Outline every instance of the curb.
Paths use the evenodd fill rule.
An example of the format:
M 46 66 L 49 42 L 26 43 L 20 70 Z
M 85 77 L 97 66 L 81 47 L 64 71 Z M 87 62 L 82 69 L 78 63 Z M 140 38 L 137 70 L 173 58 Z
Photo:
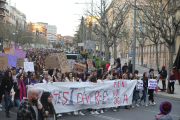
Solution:
M 168 99 L 178 101 L 180 101 L 180 98 L 178 97 L 169 96 L 156 93 L 153 95 L 156 97 Z

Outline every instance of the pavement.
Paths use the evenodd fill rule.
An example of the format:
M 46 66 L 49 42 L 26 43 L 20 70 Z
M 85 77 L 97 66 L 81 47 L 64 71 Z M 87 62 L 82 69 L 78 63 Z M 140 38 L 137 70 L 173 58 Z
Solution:
M 161 92 L 161 90 L 158 90 L 157 94 L 155 91 L 154 95 L 159 97 L 167 99 L 165 98 L 171 98 L 171 99 L 180 101 L 180 86 L 178 81 L 176 81 L 175 83 L 175 87 L 174 85 L 175 89 L 174 94 L 169 94 L 166 92 Z M 138 65 L 138 61 L 137 63 L 136 61 L 135 70 L 138 70 L 139 71 L 139 75 L 138 76 L 142 77 L 144 72 L 149 72 L 150 67 L 149 63 L 147 67 L 144 67 L 139 64 Z M 154 72 L 155 76 L 159 76 L 157 69 L 155 65 L 152 65 L 152 67 L 155 71 Z M 126 63 L 127 63 L 127 59 L 123 59 L 122 61 L 121 59 L 121 66 L 123 66 L 125 62 Z M 162 87 L 162 81 L 159 81 L 158 85 L 161 89 Z M 166 87 L 168 84 L 167 79 L 166 81 Z
M 57 119 L 60 120 L 152 120 L 156 117 L 154 116 L 160 113 L 159 108 L 160 104 L 164 101 L 167 101 L 171 103 L 172 105 L 172 110 L 170 114 L 173 120 L 179 120 L 180 114 L 180 101 L 172 100 L 171 98 L 167 99 L 156 97 L 154 99 L 156 103 L 156 105 L 154 106 L 150 106 L 146 107 L 141 105 L 132 109 L 128 110 L 123 107 L 122 107 L 116 112 L 114 112 L 108 108 L 108 111 L 102 114 L 96 115 L 91 115 L 89 111 L 85 110 L 82 110 L 82 112 L 86 115 L 82 116 L 78 115 L 76 116 L 72 115 L 70 116 L 65 113 L 62 114 L 63 116 Z M 0 120 L 16 120 L 17 113 L 16 115 L 17 110 L 16 108 L 12 108 L 10 111 L 11 118 L 7 118 L 5 117 L 4 106 L 4 100 L 3 102 L 3 110 L 4 111 L 0 112 Z

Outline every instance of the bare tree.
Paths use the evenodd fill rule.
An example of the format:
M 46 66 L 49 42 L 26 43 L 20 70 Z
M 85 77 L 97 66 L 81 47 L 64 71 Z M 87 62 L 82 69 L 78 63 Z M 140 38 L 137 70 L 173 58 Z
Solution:
M 173 48 L 179 31 L 180 21 L 180 17 L 178 16 L 179 6 L 180 4 L 179 0 L 169 0 L 163 1 L 161 0 L 157 1 L 153 0 L 149 0 L 144 2 L 141 2 L 141 6 L 136 6 L 138 9 L 143 11 L 144 15 L 148 21 L 146 23 L 147 26 L 151 26 L 155 28 L 159 32 L 161 36 L 165 41 L 168 46 L 169 52 L 169 72 L 170 74 L 170 69 L 172 69 L 173 65 Z M 154 20 L 152 19 L 155 18 Z M 150 8 L 152 9 L 149 9 Z

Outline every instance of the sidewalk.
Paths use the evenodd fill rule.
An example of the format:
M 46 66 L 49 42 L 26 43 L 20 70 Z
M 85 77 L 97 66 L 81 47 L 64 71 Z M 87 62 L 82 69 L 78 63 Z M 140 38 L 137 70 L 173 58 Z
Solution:
M 177 80 L 174 86 L 175 88 L 174 94 L 169 94 L 165 92 L 161 92 L 161 90 L 158 90 L 157 94 L 155 91 L 154 94 L 155 96 L 160 97 L 167 99 L 171 98 L 169 99 L 171 99 L 180 101 L 180 86 L 178 81 Z M 136 70 L 140 71 L 139 72 L 139 75 L 138 76 L 142 77 L 144 72 L 149 72 L 149 69 L 150 69 L 150 65 L 147 65 L 147 66 L 148 68 L 142 66 L 139 64 L 138 66 L 138 62 L 136 62 L 135 69 Z M 156 66 L 152 65 L 152 67 L 155 71 L 154 72 L 155 76 L 159 76 L 158 71 L 156 71 Z M 121 61 L 121 67 L 122 67 L 125 65 L 123 64 L 128 62 L 128 61 L 124 59 L 122 60 Z M 162 81 L 159 81 L 158 85 L 161 89 L 162 87 Z M 167 87 L 168 83 L 166 80 L 166 85 Z

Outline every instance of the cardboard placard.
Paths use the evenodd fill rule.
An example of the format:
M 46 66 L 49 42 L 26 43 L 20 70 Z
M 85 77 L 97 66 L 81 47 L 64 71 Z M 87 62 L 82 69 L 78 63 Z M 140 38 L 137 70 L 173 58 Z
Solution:
M 24 58 L 17 58 L 16 68 L 17 67 L 24 67 Z
M 92 59 L 87 59 L 87 62 L 89 70 L 94 70 L 94 68 Z
M 8 50 L 4 51 L 4 53 L 14 55 L 14 49 L 10 49 L 8 52 Z
M 61 71 L 62 73 L 69 72 L 70 72 L 70 68 L 69 64 L 67 60 L 66 54 L 63 52 L 62 53 L 58 53 L 57 55 L 60 65 Z
M 24 68 L 25 72 L 31 71 L 29 72 L 34 72 L 34 62 L 24 62 Z
M 17 58 L 19 58 L 17 56 L 3 53 L 0 53 L 0 54 L 4 55 L 8 55 L 8 66 L 11 66 L 16 67 Z
M 57 56 L 52 56 L 54 57 L 46 57 L 45 64 L 45 69 L 52 69 L 56 68 L 59 69 L 60 68 L 60 64 Z
M 86 66 L 82 64 L 76 63 L 75 63 L 73 67 L 73 71 L 72 69 L 73 72 L 85 73 L 86 69 Z
M 137 85 L 136 89 L 140 91 L 143 91 L 144 89 L 143 84 L 143 80 L 139 80 L 137 81 Z
M 7 69 L 8 63 L 8 55 L 0 55 L 0 70 Z
M 4 51 L 10 51 L 10 48 L 4 48 Z

